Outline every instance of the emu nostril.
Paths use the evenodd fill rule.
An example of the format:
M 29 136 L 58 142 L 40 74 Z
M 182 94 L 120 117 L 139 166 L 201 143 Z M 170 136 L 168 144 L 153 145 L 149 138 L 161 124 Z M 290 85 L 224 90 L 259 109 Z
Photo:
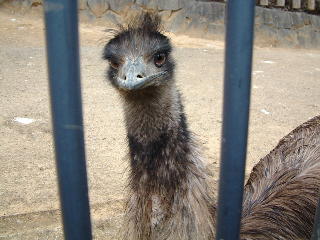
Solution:
M 143 76 L 139 74 L 138 76 L 137 74 L 137 78 L 143 78 Z
M 126 76 L 124 76 L 124 80 L 126 80 Z

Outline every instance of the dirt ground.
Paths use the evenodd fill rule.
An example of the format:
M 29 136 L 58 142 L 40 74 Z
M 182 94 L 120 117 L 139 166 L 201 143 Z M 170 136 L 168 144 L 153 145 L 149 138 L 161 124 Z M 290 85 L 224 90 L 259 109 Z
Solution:
M 62 239 L 52 139 L 44 33 L 44 29 L 41 17 L 37 14 L 23 16 L 2 10 L 0 12 L 0 162 L 1 169 L 0 180 L 0 239 Z M 118 239 L 123 213 L 123 205 L 127 165 L 125 136 L 121 104 L 116 93 L 106 82 L 104 78 L 106 63 L 101 60 L 102 47 L 109 37 L 105 31 L 106 25 L 101 23 L 91 24 L 82 23 L 80 27 L 81 41 L 81 69 L 87 161 L 94 239 Z M 254 60 L 247 168 L 247 175 L 255 164 L 277 144 L 278 140 L 301 123 L 320 113 L 320 51 L 313 50 L 260 48 L 256 47 L 254 51 Z M 207 162 L 211 164 L 214 170 L 214 178 L 218 179 L 222 96 L 224 46 L 223 42 L 198 39 L 170 34 L 175 48 L 174 55 L 177 62 L 177 82 L 183 94 L 189 124 L 191 129 L 197 136 Z M 20 123 L 31 118 L 30 123 Z

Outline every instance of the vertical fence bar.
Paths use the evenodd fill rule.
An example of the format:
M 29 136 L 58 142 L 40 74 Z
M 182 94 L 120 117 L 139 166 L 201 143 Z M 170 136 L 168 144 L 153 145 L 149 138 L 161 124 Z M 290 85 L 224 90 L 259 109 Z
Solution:
M 316 7 L 315 0 L 309 0 L 307 1 L 308 5 L 307 8 L 308 6 L 308 10 L 315 10 Z
M 269 2 L 269 0 L 260 0 L 260 5 L 263 6 L 268 6 Z
M 301 0 L 292 0 L 292 8 L 295 9 L 300 9 L 301 7 Z
M 276 2 L 276 6 L 282 7 L 285 6 L 285 0 L 277 0 Z
M 78 30 L 77 1 L 63 0 L 44 0 L 46 32 L 48 69 L 49 76 L 52 114 L 55 143 L 55 148 L 56 160 L 59 184 L 60 198 L 63 220 L 65 239 L 76 240 L 91 240 L 91 228 L 87 180 L 85 156 L 81 98 L 79 57 Z
M 243 191 L 248 129 L 251 78 L 252 60 L 253 38 L 255 0 L 248 0 L 244 1 L 234 0 L 229 0 L 227 4 L 226 43 L 225 63 L 224 90 L 223 121 L 222 134 L 220 178 L 218 204 L 217 234 L 216 239 L 232 240 L 239 239 L 241 212 L 242 208 Z
M 312 235 L 311 240 L 320 240 L 320 200 L 319 200 L 315 216 L 314 221 L 313 231 Z

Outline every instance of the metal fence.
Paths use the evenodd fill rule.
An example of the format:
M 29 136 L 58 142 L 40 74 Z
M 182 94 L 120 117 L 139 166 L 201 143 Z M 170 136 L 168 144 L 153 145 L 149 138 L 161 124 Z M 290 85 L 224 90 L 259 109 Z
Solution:
M 304 9 L 309 10 L 311 11 L 316 10 L 316 0 L 292 0 L 288 1 L 284 0 L 259 0 L 258 3 L 261 6 L 266 6 L 283 7 L 281 8 L 287 7 L 293 9 Z
M 255 0 L 257 6 L 274 8 L 278 8 L 287 10 L 292 11 L 306 11 L 315 14 L 319 14 L 320 8 L 320 0 Z M 211 0 L 209 1 L 223 2 L 227 2 L 230 0 Z
M 229 0 L 227 4 L 226 37 L 224 84 L 223 126 L 222 131 L 221 156 L 220 180 L 218 200 L 217 239 L 239 239 L 241 213 L 245 166 L 247 143 L 247 138 L 249 114 L 252 56 L 254 17 L 255 2 L 252 0 L 241 1 L 233 0 Z
M 60 198 L 63 220 L 65 239 L 72 239 L 76 240 L 87 239 L 91 239 L 91 229 L 86 168 L 84 142 L 81 94 L 79 56 L 78 24 L 77 7 L 77 1 L 61 0 L 45 0 L 45 11 L 46 35 L 49 79 L 50 85 L 52 116 L 55 144 L 56 161 L 59 183 Z
M 60 197 L 64 228 L 65 239 L 88 240 L 92 239 L 84 144 L 79 63 L 78 19 L 77 14 L 77 1 L 61 0 L 46 0 L 44 4 L 45 8 L 46 37 L 52 113 L 54 131 L 56 159 L 58 173 Z M 217 234 L 216 239 L 223 239 L 228 240 L 239 239 L 246 153 L 249 112 L 253 38 L 255 0 L 228 0 L 227 7 L 225 70 L 223 120 L 222 148 L 220 178 L 218 209 Z M 320 228 L 315 224 L 313 239 L 320 239 L 318 233 Z M 316 219 L 320 219 L 320 213 L 318 212 Z M 299 1 L 294 1 L 299 7 Z M 277 1 L 281 5 L 284 1 Z M 269 3 L 261 0 L 260 2 Z

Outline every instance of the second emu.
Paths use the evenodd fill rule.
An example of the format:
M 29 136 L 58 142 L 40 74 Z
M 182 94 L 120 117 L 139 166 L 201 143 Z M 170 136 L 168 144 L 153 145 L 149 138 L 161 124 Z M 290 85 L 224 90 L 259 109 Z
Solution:
M 214 239 L 215 229 L 215 202 L 212 192 L 208 186 L 208 179 L 194 140 L 188 129 L 181 99 L 174 80 L 174 71 L 175 65 L 171 55 L 172 48 L 169 39 L 161 33 L 161 22 L 158 16 L 146 13 L 134 19 L 128 26 L 121 27 L 119 32 L 108 42 L 104 49 L 103 58 L 110 62 L 106 77 L 119 93 L 123 102 L 130 157 L 129 194 L 126 207 L 126 214 L 124 226 L 125 234 L 123 239 L 136 240 L 203 240 Z M 251 174 L 245 189 L 241 235 L 241 239 L 307 239 L 311 236 L 312 225 L 319 193 L 320 179 L 320 117 L 317 117 L 298 128 L 282 140 L 274 150 L 258 163 Z

